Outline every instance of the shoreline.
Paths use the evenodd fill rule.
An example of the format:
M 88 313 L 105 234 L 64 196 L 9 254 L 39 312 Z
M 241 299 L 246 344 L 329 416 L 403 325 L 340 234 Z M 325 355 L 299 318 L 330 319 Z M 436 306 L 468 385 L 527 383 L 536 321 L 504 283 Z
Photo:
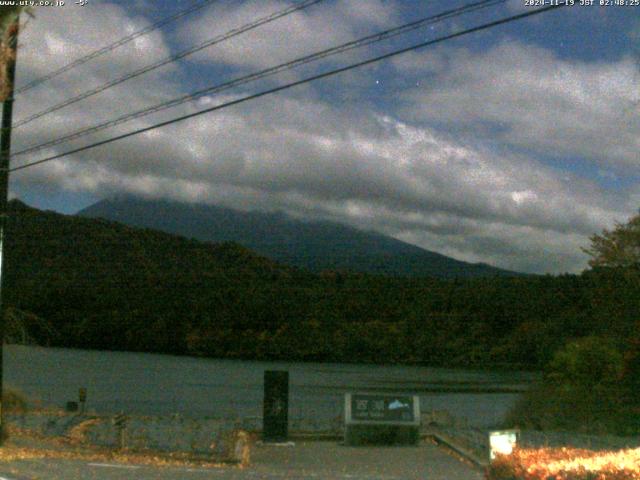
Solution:
M 394 362 L 384 363 L 360 361 L 316 360 L 307 360 L 275 358 L 271 359 L 261 358 L 227 357 L 219 357 L 191 354 L 180 354 L 173 352 L 158 352 L 127 350 L 114 350 L 94 348 L 83 348 L 68 346 L 13 343 L 4 343 L 5 347 L 19 347 L 38 349 L 49 351 L 55 350 L 139 355 L 158 355 L 164 357 L 172 357 L 182 359 L 207 360 L 233 363 L 250 362 L 276 364 L 289 364 L 335 366 L 351 366 L 399 368 L 403 367 L 486 373 L 523 374 L 527 376 L 539 377 L 542 373 L 538 366 L 522 364 L 508 364 L 504 363 L 475 365 L 451 364 L 436 365 L 432 364 L 403 362 Z

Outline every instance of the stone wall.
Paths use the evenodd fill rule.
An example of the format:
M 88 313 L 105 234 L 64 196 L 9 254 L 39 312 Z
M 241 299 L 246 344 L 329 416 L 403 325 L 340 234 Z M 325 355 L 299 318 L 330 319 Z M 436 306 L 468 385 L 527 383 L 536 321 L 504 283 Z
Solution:
M 77 415 L 54 411 L 41 411 L 19 414 L 5 414 L 5 421 L 8 425 L 26 433 L 47 437 L 61 437 L 76 443 L 114 448 L 124 448 L 134 451 L 149 450 L 163 452 L 181 452 L 199 455 L 204 455 L 223 461 L 241 461 L 248 454 L 245 450 L 249 447 L 250 437 L 236 422 L 218 419 L 191 419 L 179 415 L 165 416 L 126 416 L 121 426 L 117 425 L 115 416 L 99 415 Z

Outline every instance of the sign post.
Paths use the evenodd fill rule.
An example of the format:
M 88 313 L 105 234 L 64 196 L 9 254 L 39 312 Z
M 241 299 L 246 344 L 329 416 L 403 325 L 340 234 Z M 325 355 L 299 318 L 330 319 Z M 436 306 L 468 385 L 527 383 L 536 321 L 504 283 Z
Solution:
M 79 394 L 78 394 L 80 406 L 80 413 L 82 416 L 85 412 L 85 407 L 87 396 L 87 389 L 83 387 L 82 386 L 79 390 Z
M 122 411 L 113 417 L 112 422 L 115 427 L 117 433 L 117 437 L 118 449 L 123 450 L 126 445 L 126 430 L 127 418 Z

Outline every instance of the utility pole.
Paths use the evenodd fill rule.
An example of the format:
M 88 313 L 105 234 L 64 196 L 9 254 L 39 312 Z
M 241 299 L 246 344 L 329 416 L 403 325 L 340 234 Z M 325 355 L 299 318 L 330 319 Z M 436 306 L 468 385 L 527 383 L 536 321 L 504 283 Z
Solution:
M 3 384 L 3 354 L 5 322 L 5 306 L 2 298 L 5 268 L 4 256 L 4 249 L 8 211 L 8 195 L 11 137 L 14 85 L 16 65 L 17 43 L 19 28 L 19 18 L 18 16 L 7 32 L 9 51 L 6 67 L 6 80 L 8 84 L 7 96 L 3 103 L 0 139 L 0 445 L 4 442 L 5 436 L 4 409 L 2 404 L 4 391 Z

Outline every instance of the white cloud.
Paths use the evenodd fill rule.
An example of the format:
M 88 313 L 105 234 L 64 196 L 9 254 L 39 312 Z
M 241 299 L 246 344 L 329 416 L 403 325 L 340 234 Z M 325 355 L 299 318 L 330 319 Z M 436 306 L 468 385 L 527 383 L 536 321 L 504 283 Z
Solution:
M 40 8 L 22 31 L 19 42 L 16 82 L 18 88 L 100 48 L 112 44 L 116 39 L 139 30 L 149 25 L 151 21 L 139 16 L 131 16 L 122 7 L 106 2 L 97 2 L 89 8 L 64 7 L 63 15 L 58 8 Z M 14 115 L 16 121 L 85 92 L 130 72 L 170 56 L 170 50 L 161 32 L 154 31 L 99 57 L 93 59 L 17 96 Z M 116 112 L 128 111 L 134 105 L 143 103 L 147 100 L 164 96 L 170 86 L 169 75 L 178 67 L 170 65 L 108 90 L 82 102 L 82 108 L 92 113 L 94 117 L 112 118 Z M 52 135 L 57 134 L 60 128 L 68 128 L 70 124 L 69 112 L 78 111 L 72 108 L 65 108 L 36 122 L 44 122 Z M 143 97 L 130 98 L 127 94 L 135 87 Z M 154 89 L 147 88 L 152 83 L 162 85 Z
M 640 63 L 631 57 L 614 62 L 586 62 L 562 59 L 545 49 L 512 41 L 504 42 L 485 53 L 472 53 L 463 49 L 439 49 L 435 62 L 433 51 L 424 55 L 423 60 L 426 64 L 439 66 L 440 70 L 434 75 L 433 69 L 429 68 L 430 80 L 405 93 L 405 113 L 415 119 L 439 122 L 462 128 L 473 135 L 482 132 L 511 146 L 522 147 L 547 155 L 583 157 L 597 164 L 622 168 L 637 168 L 640 163 L 640 124 L 635 113 L 640 96 L 637 86 L 640 81 Z M 413 60 L 415 66 L 420 63 L 420 56 Z
M 201 61 L 248 67 L 268 67 L 358 38 L 366 31 L 378 30 L 398 21 L 393 2 L 385 2 L 381 0 L 339 0 L 334 4 L 321 3 L 266 24 L 232 39 L 220 46 L 214 46 L 193 57 Z M 281 11 L 293 5 L 291 1 L 275 0 L 258 0 L 245 2 L 217 2 L 198 19 L 187 24 L 182 28 L 180 37 L 185 38 L 194 43 L 198 44 L 259 19 Z
M 612 216 L 621 213 L 616 207 L 616 199 L 593 190 L 594 186 L 558 180 L 557 173 L 525 157 L 498 155 L 489 150 L 448 139 L 430 129 L 411 126 L 390 117 L 372 117 L 366 112 L 355 113 L 322 103 L 282 97 L 263 101 L 201 118 L 195 123 L 180 124 L 93 151 L 89 157 L 78 155 L 57 164 L 52 170 L 42 166 L 22 173 L 21 182 L 59 182 L 63 188 L 83 189 L 100 195 L 120 191 L 192 201 L 220 203 L 235 207 L 281 209 L 298 216 L 330 219 L 384 232 L 466 260 L 482 259 L 504 267 L 533 269 L 534 259 L 546 249 L 554 262 L 541 260 L 537 269 L 574 270 L 585 266 L 575 240 L 607 226 Z
M 18 66 L 22 82 L 55 70 L 102 47 L 112 44 L 116 39 L 135 32 L 149 25 L 151 21 L 139 16 L 132 17 L 120 6 L 106 2 L 96 2 L 89 8 L 64 7 L 62 14 L 58 8 L 41 8 L 36 10 L 35 16 L 21 32 Z M 76 81 L 72 85 L 86 83 L 85 75 L 95 75 L 97 70 L 111 75 L 128 71 L 169 55 L 169 50 L 160 31 L 156 30 L 106 54 L 65 75 L 65 81 Z

